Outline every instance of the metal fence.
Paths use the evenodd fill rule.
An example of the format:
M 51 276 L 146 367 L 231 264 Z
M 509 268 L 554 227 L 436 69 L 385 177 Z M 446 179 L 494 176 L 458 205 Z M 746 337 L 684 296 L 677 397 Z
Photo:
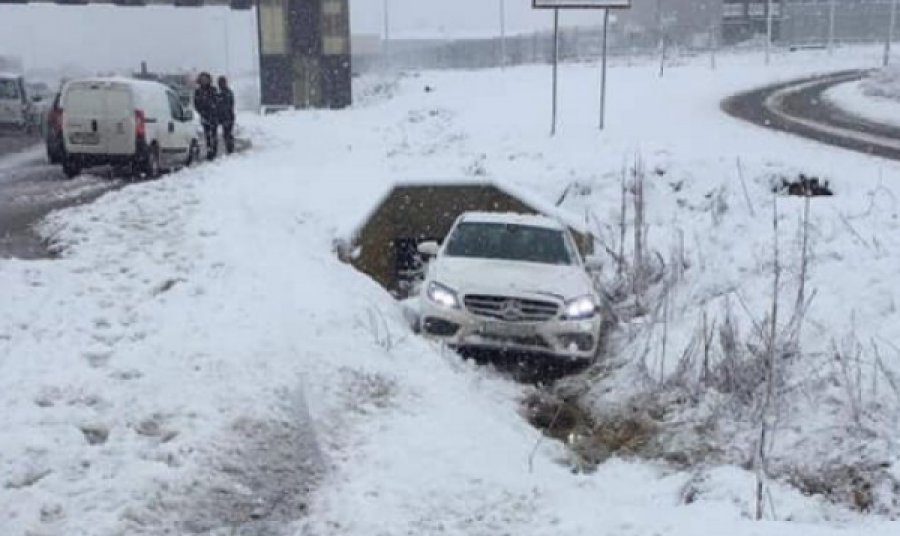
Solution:
M 553 52 L 553 36 L 549 28 L 524 34 L 509 35 L 503 40 L 498 29 L 495 37 L 447 40 L 393 40 L 383 43 L 381 53 L 354 57 L 354 69 L 358 72 L 381 68 L 404 69 L 474 69 L 551 62 Z M 713 54 L 717 51 L 761 50 L 765 48 L 766 19 L 761 17 L 737 19 L 709 17 L 706 24 L 679 24 L 676 18 L 661 16 L 658 21 L 643 21 L 639 24 L 625 17 L 609 27 L 609 53 L 611 57 L 623 59 L 665 55 L 672 58 L 682 55 Z M 772 18 L 773 45 L 784 50 L 845 44 L 884 43 L 888 37 L 893 0 L 794 0 L 785 2 Z M 602 53 L 603 29 L 597 24 L 580 26 L 562 26 L 560 36 L 559 58 L 564 61 L 596 61 Z M 486 5 L 483 12 L 475 14 L 486 20 L 493 14 L 494 6 Z
M 549 30 L 524 34 L 491 38 L 432 41 L 426 40 L 397 40 L 389 42 L 384 54 L 354 57 L 354 71 L 361 72 L 384 68 L 399 69 L 477 69 L 551 62 L 553 57 L 553 34 Z M 689 54 L 704 53 L 719 48 L 718 27 L 704 32 L 683 32 L 677 27 L 669 27 L 662 33 L 656 30 L 644 32 L 626 32 L 614 27 L 610 29 L 608 45 L 609 56 L 626 59 L 657 55 L 664 49 L 670 54 Z M 601 27 L 587 26 L 560 29 L 559 54 L 561 61 L 596 61 L 602 56 L 603 31 Z
M 782 40 L 785 45 L 802 46 L 826 46 L 829 42 L 838 43 L 852 43 L 883 42 L 887 37 L 890 27 L 891 12 L 893 0 L 868 1 L 864 0 L 826 0 L 817 2 L 805 1 L 785 3 L 782 22 Z

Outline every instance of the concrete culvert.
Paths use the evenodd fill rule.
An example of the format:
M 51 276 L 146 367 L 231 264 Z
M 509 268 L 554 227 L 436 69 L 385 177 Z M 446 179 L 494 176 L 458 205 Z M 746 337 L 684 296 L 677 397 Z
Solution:
M 552 205 L 511 187 L 493 182 L 462 181 L 443 183 L 402 183 L 394 185 L 375 205 L 350 240 L 344 241 L 337 249 L 340 257 L 399 297 L 406 297 L 414 291 L 416 279 L 422 275 L 423 261 L 418 254 L 418 244 L 427 241 L 442 241 L 461 214 L 472 211 L 546 215 L 561 221 L 570 228 L 583 255 L 593 253 L 593 238 L 584 225 Z

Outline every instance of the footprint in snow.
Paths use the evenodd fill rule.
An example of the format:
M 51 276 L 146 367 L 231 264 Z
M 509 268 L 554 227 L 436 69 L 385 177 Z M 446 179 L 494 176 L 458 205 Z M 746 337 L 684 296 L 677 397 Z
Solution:
M 110 350 L 91 350 L 83 353 L 82 356 L 89 364 L 93 368 L 102 368 L 107 366 L 112 356 L 113 352 Z

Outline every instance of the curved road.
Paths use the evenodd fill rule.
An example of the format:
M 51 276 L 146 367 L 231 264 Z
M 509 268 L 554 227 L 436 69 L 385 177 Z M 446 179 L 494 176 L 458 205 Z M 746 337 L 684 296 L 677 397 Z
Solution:
M 857 117 L 828 103 L 823 97 L 824 92 L 837 85 L 861 79 L 868 75 L 868 71 L 854 70 L 808 78 L 749 91 L 726 99 L 722 104 L 722 109 L 728 114 L 764 127 L 778 130 L 805 137 L 820 142 L 891 159 L 900 160 L 900 128 L 876 123 Z

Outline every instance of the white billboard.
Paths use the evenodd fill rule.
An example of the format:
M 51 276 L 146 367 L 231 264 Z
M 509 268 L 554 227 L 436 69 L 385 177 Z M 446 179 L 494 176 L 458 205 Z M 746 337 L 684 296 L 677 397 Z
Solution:
M 533 0 L 533 8 L 538 9 L 627 9 L 631 7 L 631 0 Z

